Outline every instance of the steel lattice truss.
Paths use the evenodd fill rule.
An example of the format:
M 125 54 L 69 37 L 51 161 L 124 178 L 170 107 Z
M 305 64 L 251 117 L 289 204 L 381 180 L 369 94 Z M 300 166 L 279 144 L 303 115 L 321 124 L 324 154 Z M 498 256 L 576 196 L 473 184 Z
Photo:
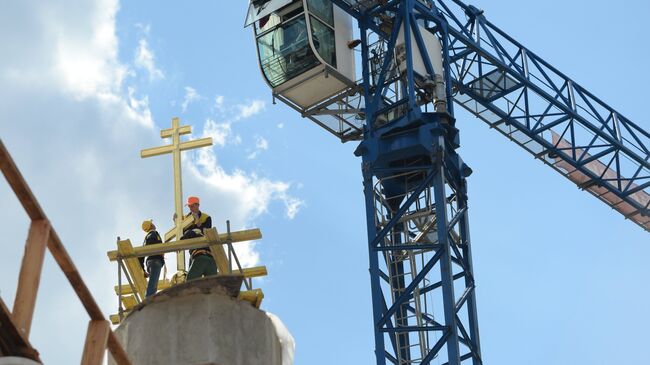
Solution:
M 346 10 L 370 12 L 374 15 L 364 15 L 360 21 L 363 71 L 363 92 L 365 100 L 365 125 L 362 143 L 356 153 L 363 157 L 373 310 L 375 330 L 375 351 L 378 364 L 428 364 L 435 360 L 442 363 L 457 364 L 468 362 L 481 365 L 480 348 L 466 201 L 465 166 L 455 151 L 457 132 L 450 114 L 435 108 L 431 83 L 414 75 L 410 59 L 416 47 L 423 49 L 422 35 L 419 30 L 417 16 L 428 16 L 429 21 L 433 21 L 430 11 L 425 14 L 414 10 L 412 1 L 386 3 L 376 12 L 359 4 Z M 396 56 L 396 43 L 400 31 L 404 32 L 407 40 L 411 31 L 419 41 L 412 44 L 407 41 L 404 58 Z M 429 74 L 434 75 L 431 61 L 427 58 Z M 451 80 L 447 80 L 448 89 L 442 93 L 451 93 Z
M 461 106 L 519 145 L 566 177 L 645 229 L 650 231 L 650 134 L 572 80 L 488 21 L 480 10 L 456 0 L 414 1 L 417 12 L 412 16 L 421 19 L 426 12 L 439 21 L 436 25 L 433 21 L 428 29 L 446 43 L 453 90 L 449 94 L 454 103 Z M 401 1 L 333 1 L 360 21 L 366 21 L 385 53 L 390 37 L 390 28 L 381 27 L 397 14 Z M 361 139 L 361 134 L 352 135 L 335 132 L 343 141 Z
M 384 344 L 384 353 L 378 355 L 378 364 L 387 360 L 394 364 L 427 364 L 436 358 L 443 363 L 458 363 L 454 359 L 461 361 L 473 359 L 475 364 L 481 364 L 473 278 L 466 204 L 465 181 L 448 173 L 454 169 L 445 161 L 456 157 L 452 153 L 445 159 L 445 149 L 440 145 L 435 160 L 419 161 L 422 167 L 378 178 L 367 171 L 365 183 L 367 204 L 372 204 L 373 215 L 369 224 L 371 272 L 373 283 L 373 298 L 380 307 L 375 319 L 377 340 Z M 386 194 L 384 187 L 392 184 L 398 181 L 405 187 L 403 194 Z M 394 201 L 401 202 L 398 209 Z M 381 344 L 375 351 L 381 351 Z
M 650 216 L 648 208 L 650 203 L 650 134 L 639 127 L 493 25 L 475 8 L 466 6 L 458 1 L 454 1 L 459 7 L 455 13 L 441 1 L 437 1 L 449 23 L 451 71 L 454 79 L 455 101 L 541 160 L 645 229 L 650 231 Z

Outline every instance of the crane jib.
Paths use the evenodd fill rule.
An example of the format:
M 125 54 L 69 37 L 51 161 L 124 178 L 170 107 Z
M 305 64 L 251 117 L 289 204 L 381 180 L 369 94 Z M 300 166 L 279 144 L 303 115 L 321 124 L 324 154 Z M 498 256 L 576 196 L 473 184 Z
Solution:
M 452 2 L 460 8 L 455 13 L 446 1 L 438 0 L 432 9 L 428 9 L 423 2 L 416 1 L 414 7 L 423 12 L 428 11 L 444 15 L 450 47 L 450 65 L 455 93 L 452 100 L 533 154 L 567 178 L 646 230 L 650 231 L 650 195 L 648 191 L 650 179 L 650 134 L 526 48 L 487 20 L 481 11 L 458 0 Z M 398 1 L 385 3 L 369 1 L 333 1 L 361 20 L 364 12 L 371 13 L 397 5 Z M 377 26 L 369 25 L 375 32 L 382 32 Z M 510 104 L 510 108 L 501 108 L 504 103 Z M 470 19 L 461 21 L 461 15 Z

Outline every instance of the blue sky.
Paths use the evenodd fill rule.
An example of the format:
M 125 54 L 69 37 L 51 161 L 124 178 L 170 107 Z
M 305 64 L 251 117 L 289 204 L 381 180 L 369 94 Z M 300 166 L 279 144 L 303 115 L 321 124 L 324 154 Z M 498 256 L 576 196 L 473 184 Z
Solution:
M 359 159 L 353 156 L 354 143 L 343 144 L 282 104 L 272 105 L 270 93 L 259 72 L 251 29 L 244 29 L 245 1 L 193 2 L 97 0 L 93 1 L 13 2 L 0 13 L 0 39 L 10 57 L 0 59 L 0 109 L 4 113 L 0 133 L 107 315 L 116 311 L 116 298 L 110 293 L 117 271 L 104 256 L 118 235 L 140 242 L 139 222 L 150 217 L 167 228 L 172 211 L 171 160 L 164 156 L 140 161 L 138 149 L 162 144 L 157 131 L 168 126 L 173 115 L 194 127 L 194 137 L 210 135 L 220 142 L 209 152 L 185 154 L 184 193 L 203 197 L 202 209 L 214 216 L 220 230 L 230 218 L 236 228 L 259 226 L 265 238 L 241 252 L 248 262 L 268 265 L 269 276 L 259 283 L 266 295 L 263 308 L 280 316 L 296 339 L 296 364 L 370 364 L 374 358 L 365 220 Z M 650 248 L 648 234 L 544 165 L 467 113 L 456 112 L 461 135 L 461 156 L 475 171 L 469 179 L 470 212 L 482 352 L 486 364 L 643 364 L 650 320 L 648 287 Z M 649 54 L 645 23 L 650 13 L 649 2 L 560 1 L 530 2 L 474 1 L 492 22 L 645 129 L 650 130 L 644 99 L 650 82 L 646 65 Z M 87 318 L 61 273 L 49 257 L 46 261 L 31 338 L 48 364 L 79 362 Z M 0 219 L 6 238 L 2 261 L 0 295 L 11 308 L 28 221 L 6 184 L 0 184 Z

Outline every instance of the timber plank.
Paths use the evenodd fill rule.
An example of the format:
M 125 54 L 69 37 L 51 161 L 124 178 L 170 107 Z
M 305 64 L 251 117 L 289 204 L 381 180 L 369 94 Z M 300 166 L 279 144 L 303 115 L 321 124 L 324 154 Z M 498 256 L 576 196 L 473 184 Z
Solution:
M 48 221 L 44 219 L 35 220 L 31 223 L 20 270 L 19 279 L 13 309 L 13 317 L 14 321 L 23 335 L 27 338 L 29 337 L 40 280 L 44 259 L 46 246 L 49 239 L 50 229 L 50 225 Z
M 144 272 L 141 267 L 138 259 L 134 256 L 124 259 L 126 269 L 127 269 L 140 300 L 144 300 L 147 284 L 146 280 L 144 276 Z M 129 239 L 125 240 L 118 241 L 118 248 L 121 253 L 126 254 L 133 254 L 134 249 Z
M 110 325 L 108 321 L 104 320 L 91 320 L 89 323 L 81 363 L 81 365 L 102 365 L 108 341 L 110 331 Z
M 228 234 L 218 234 L 218 241 L 211 242 L 206 239 L 208 230 L 206 230 L 206 237 L 201 237 L 159 244 L 155 244 L 137 247 L 134 247 L 132 254 L 122 254 L 122 258 L 133 257 L 142 257 L 171 252 L 205 247 L 211 244 L 224 244 L 228 238 Z M 249 230 L 237 231 L 231 233 L 232 242 L 235 243 L 261 239 L 262 235 L 260 229 L 247 229 Z M 116 261 L 120 254 L 118 250 L 107 251 L 107 255 L 110 261 Z
M 216 245 L 211 245 L 210 250 L 212 255 L 215 260 L 219 274 L 222 275 L 231 273 L 231 267 L 225 252 L 223 245 L 218 244 Z M 221 242 L 219 238 L 218 234 L 215 228 L 205 230 L 205 235 L 208 241 L 220 243 Z
M 60 268 L 63 272 L 91 319 L 96 320 L 104 320 L 104 316 L 62 243 L 55 230 L 51 228 L 47 246 Z M 47 220 L 46 216 L 32 192 L 4 145 L 0 138 L 0 169 L 31 220 Z M 130 365 L 131 363 L 123 348 L 112 331 L 109 332 L 108 347 L 113 357 L 119 365 Z M 3 301 L 0 298 L 0 325 L 0 337 L 16 329 L 11 317 Z M 36 354 L 23 353 L 23 357 L 32 358 L 39 363 L 38 353 L 29 344 L 28 348 Z

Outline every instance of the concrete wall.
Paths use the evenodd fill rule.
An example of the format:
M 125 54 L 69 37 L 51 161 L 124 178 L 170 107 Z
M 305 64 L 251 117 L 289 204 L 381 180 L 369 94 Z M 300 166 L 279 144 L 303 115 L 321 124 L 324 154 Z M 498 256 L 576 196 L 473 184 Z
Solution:
M 206 278 L 174 287 L 159 293 L 148 299 L 131 313 L 117 328 L 116 333 L 134 365 L 160 364 L 187 365 L 282 365 L 280 344 L 271 321 L 265 313 L 253 307 L 248 302 L 242 302 L 230 296 L 225 288 L 212 279 Z M 114 364 L 113 360 L 109 357 L 109 364 Z

